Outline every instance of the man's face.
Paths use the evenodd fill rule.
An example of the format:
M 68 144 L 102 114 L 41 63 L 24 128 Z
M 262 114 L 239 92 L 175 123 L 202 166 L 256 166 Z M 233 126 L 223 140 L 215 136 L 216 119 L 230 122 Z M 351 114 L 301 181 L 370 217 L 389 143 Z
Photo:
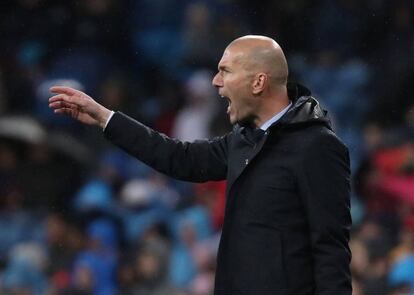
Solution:
M 251 124 L 255 116 L 255 101 L 251 91 L 251 86 L 252 78 L 250 73 L 244 68 L 245 54 L 241 49 L 230 47 L 225 50 L 218 66 L 218 72 L 213 79 L 212 84 L 218 88 L 219 95 L 227 100 L 229 104 L 227 110 L 231 124 L 238 123 L 242 125 Z

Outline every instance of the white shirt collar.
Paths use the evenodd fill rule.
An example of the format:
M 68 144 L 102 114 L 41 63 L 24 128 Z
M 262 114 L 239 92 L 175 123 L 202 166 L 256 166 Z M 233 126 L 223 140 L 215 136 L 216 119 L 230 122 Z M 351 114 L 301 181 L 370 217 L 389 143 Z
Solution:
M 288 110 L 292 104 L 292 102 L 290 102 L 288 106 L 287 106 L 282 110 L 278 113 L 276 114 L 262 125 L 260 128 L 261 129 L 265 131 L 273 124 L 281 118 Z

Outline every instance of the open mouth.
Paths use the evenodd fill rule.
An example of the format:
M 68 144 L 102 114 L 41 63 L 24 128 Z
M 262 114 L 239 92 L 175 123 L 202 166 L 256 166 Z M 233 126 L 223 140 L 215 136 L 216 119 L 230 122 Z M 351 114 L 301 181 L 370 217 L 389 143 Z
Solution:
M 226 99 L 228 103 L 227 112 L 228 115 L 230 113 L 231 105 L 231 101 L 229 97 L 221 95 L 221 98 Z

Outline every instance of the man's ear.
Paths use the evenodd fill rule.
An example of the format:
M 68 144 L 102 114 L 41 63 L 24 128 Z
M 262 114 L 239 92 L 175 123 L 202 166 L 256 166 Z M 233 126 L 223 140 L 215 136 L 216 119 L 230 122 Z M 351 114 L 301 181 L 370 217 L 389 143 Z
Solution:
M 268 76 L 264 73 L 258 73 L 255 77 L 253 81 L 253 86 L 252 84 L 253 90 L 253 94 L 260 94 L 264 89 L 268 79 Z

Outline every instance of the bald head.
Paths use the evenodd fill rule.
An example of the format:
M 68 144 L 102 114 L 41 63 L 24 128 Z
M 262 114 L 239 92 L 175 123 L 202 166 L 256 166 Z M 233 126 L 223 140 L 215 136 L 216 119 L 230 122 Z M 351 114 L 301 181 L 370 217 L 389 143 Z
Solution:
M 229 104 L 227 110 L 230 120 L 232 124 L 238 123 L 242 125 L 250 125 L 259 127 L 290 104 L 286 86 L 288 74 L 288 69 L 286 60 L 283 52 L 279 45 L 272 39 L 267 37 L 249 35 L 237 39 L 230 43 L 225 50 L 221 59 L 218 64 L 218 71 L 211 83 L 218 88 L 220 96 L 226 99 Z
M 239 57 L 239 61 L 245 69 L 254 74 L 261 72 L 267 73 L 270 83 L 274 86 L 286 85 L 288 74 L 288 68 L 286 59 L 282 49 L 276 41 L 268 37 L 255 35 L 247 35 L 234 40 L 228 45 L 227 50 L 230 50 L 240 52 Z

